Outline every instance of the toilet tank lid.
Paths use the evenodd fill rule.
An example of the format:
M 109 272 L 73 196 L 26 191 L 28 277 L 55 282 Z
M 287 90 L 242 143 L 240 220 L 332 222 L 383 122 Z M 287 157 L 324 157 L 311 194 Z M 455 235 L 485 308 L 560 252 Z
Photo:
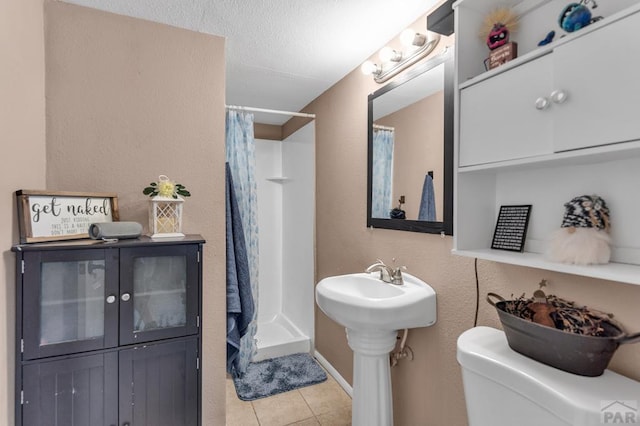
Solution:
M 605 370 L 603 375 L 596 377 L 587 377 L 568 373 L 546 365 L 513 351 L 508 345 L 504 332 L 493 328 L 480 326 L 468 330 L 461 334 L 457 341 L 457 360 L 463 368 L 497 382 L 552 412 L 570 424 L 581 424 L 574 421 L 599 416 L 607 402 L 632 401 L 636 408 L 640 408 L 640 383 L 609 370 Z

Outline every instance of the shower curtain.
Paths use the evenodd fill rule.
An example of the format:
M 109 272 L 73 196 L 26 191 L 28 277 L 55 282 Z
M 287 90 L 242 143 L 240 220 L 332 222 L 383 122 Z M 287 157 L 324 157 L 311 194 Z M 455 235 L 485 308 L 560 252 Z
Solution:
M 393 161 L 394 139 L 394 134 L 393 130 L 381 129 L 374 129 L 373 136 L 372 202 L 372 217 L 377 218 L 389 218 L 392 207 L 392 192 Z
M 255 143 L 253 129 L 253 114 L 230 110 L 226 116 L 226 157 L 233 179 L 233 186 L 240 213 L 249 267 L 249 274 L 254 303 L 254 310 L 252 320 L 246 332 L 241 339 L 240 350 L 235 362 L 235 374 L 243 374 L 252 358 L 257 351 L 255 335 L 257 330 L 258 292 L 258 228 L 257 205 L 257 187 L 255 177 Z

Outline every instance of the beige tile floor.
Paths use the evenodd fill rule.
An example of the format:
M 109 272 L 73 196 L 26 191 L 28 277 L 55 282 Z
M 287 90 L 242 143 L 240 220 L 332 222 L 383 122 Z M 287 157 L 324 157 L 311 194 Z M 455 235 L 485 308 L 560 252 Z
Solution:
M 237 396 L 232 379 L 228 376 L 226 382 L 226 426 L 283 426 L 287 425 L 310 426 L 342 426 L 351 425 L 351 398 L 329 374 L 326 382 L 311 386 L 252 401 L 242 401 Z

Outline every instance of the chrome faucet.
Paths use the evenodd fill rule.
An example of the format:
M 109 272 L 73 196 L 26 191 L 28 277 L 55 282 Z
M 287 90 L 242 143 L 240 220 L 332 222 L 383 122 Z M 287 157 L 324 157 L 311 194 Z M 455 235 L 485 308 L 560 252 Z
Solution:
M 365 272 L 367 273 L 371 273 L 376 271 L 380 271 L 380 280 L 386 283 L 397 285 L 402 285 L 403 283 L 402 271 L 407 269 L 405 266 L 400 266 L 396 268 L 391 268 L 384 264 L 383 260 L 377 259 L 376 263 L 373 264 L 368 267 Z

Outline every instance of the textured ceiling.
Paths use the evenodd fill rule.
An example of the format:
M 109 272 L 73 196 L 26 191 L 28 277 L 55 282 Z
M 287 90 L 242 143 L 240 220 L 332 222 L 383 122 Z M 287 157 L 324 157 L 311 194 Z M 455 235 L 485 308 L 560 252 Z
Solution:
M 439 0 L 256 0 L 249 1 L 230 0 L 64 0 L 67 2 L 210 34 L 226 37 L 226 104 L 293 111 L 298 111 L 359 65 L 384 44 L 434 6 Z M 272 115 L 268 117 L 256 117 L 256 121 L 280 125 L 289 117 Z

